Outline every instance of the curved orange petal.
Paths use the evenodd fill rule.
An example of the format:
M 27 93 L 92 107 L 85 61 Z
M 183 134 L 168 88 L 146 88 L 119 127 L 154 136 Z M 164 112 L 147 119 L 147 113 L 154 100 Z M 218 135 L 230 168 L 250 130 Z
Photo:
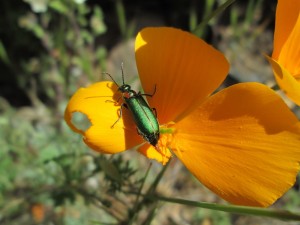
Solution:
M 98 82 L 86 88 L 80 88 L 72 97 L 69 102 L 65 111 L 65 120 L 72 130 L 83 135 L 84 142 L 90 147 L 95 150 L 104 153 L 109 153 L 111 154 L 123 151 L 131 148 L 143 142 L 142 138 L 138 135 L 131 116 L 126 108 L 123 108 L 122 113 L 122 118 L 112 127 L 113 124 L 118 120 L 119 116 L 120 104 L 114 103 L 119 99 L 120 95 L 117 90 L 116 85 L 111 82 Z M 72 114 L 75 112 L 80 112 L 86 115 L 92 124 L 86 131 L 78 129 L 72 122 Z
M 300 77 L 300 27 L 300 16 L 298 16 L 296 23 L 288 38 L 282 47 L 282 49 L 279 56 L 277 61 L 285 68 L 294 76 L 298 76 L 299 79 Z M 300 7 L 298 13 L 299 14 L 300 12 Z
M 300 85 L 299 81 L 296 80 L 294 76 L 292 76 L 288 70 L 287 70 L 280 64 L 271 58 L 266 56 L 270 63 L 272 67 L 274 75 L 279 86 L 290 99 L 294 101 L 297 105 L 300 105 Z
M 299 16 L 300 8 L 300 1 L 298 0 L 278 0 L 278 3 L 276 11 L 276 18 L 274 36 L 274 48 L 272 56 L 275 60 L 277 60 L 280 54 L 282 48 L 288 38 L 293 30 Z M 298 48 L 299 44 L 296 45 L 298 46 L 293 46 Z
M 151 159 L 153 159 L 160 163 L 164 165 L 168 162 L 172 155 L 170 151 L 167 149 L 161 149 L 163 150 L 158 149 L 147 143 L 138 148 L 138 152 L 142 154 L 148 158 Z
M 173 143 L 172 150 L 191 172 L 207 187 L 226 200 L 235 204 L 253 206 L 269 206 L 293 185 L 299 170 L 300 152 L 300 126 L 297 119 L 277 94 L 267 87 L 258 83 L 245 83 L 232 86 L 212 96 L 190 115 L 176 125 L 177 131 L 175 135 L 176 142 Z
M 160 124 L 165 124 L 171 121 L 178 121 L 197 106 L 220 85 L 227 75 L 229 68 L 228 62 L 222 54 L 204 41 L 189 33 L 175 28 L 159 27 L 161 28 L 146 28 L 139 32 L 136 38 L 135 47 L 137 65 L 142 85 L 145 93 L 152 93 L 156 84 L 156 89 L 155 96 L 147 98 L 151 107 L 156 108 Z

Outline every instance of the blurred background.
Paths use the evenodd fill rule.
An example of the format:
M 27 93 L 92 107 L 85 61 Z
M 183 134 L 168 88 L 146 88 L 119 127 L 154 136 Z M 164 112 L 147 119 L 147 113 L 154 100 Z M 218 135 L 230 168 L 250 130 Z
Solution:
M 271 86 L 275 84 L 271 69 L 261 53 L 272 54 L 274 19 L 277 1 L 273 0 L 253 0 L 245 1 L 237 0 L 224 10 L 216 11 L 225 1 L 219 0 L 43 0 L 10 0 L 0 2 L 0 209 L 0 225 L 27 225 L 43 224 L 47 225 L 124 224 L 184 225 L 189 224 L 213 225 L 242 224 L 300 224 L 296 222 L 286 222 L 265 218 L 237 215 L 167 203 L 143 200 L 133 193 L 150 190 L 166 196 L 195 200 L 220 203 L 224 202 L 200 184 L 182 165 L 178 160 L 174 159 L 164 171 L 162 166 L 145 158 L 134 151 L 129 151 L 113 156 L 97 154 L 86 147 L 82 142 L 80 135 L 73 133 L 66 125 L 63 119 L 64 110 L 71 95 L 79 88 L 104 79 L 102 72 L 108 72 L 117 79 L 121 77 L 120 65 L 123 61 L 127 82 L 135 88 L 140 86 L 134 56 L 134 40 L 138 30 L 148 26 L 171 26 L 192 32 L 223 52 L 231 64 L 230 74 L 224 83 L 223 87 L 239 82 L 258 81 Z M 272 207 L 299 211 L 300 199 L 297 185 Z M 287 100 L 290 107 L 297 113 L 297 109 Z

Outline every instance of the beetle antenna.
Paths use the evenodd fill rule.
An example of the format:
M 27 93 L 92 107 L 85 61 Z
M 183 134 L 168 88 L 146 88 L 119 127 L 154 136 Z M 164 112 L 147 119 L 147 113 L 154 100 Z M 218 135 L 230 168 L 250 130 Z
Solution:
M 107 75 L 108 75 L 115 84 L 119 87 L 120 87 L 110 74 L 106 72 L 101 73 Z
M 121 68 L 122 76 L 123 86 L 125 84 L 124 75 L 124 69 L 123 62 L 121 64 Z

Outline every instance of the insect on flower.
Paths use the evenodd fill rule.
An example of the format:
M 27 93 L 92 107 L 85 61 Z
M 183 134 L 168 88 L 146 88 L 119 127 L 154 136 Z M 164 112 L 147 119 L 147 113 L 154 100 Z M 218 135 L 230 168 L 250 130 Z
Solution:
M 113 81 L 118 87 L 118 91 L 122 92 L 122 97 L 125 103 L 121 103 L 120 115 L 116 122 L 111 126 L 113 127 L 120 119 L 122 117 L 123 107 L 127 108 L 131 113 L 134 121 L 137 127 L 138 134 L 142 136 L 145 140 L 155 147 L 156 147 L 160 135 L 159 130 L 159 125 L 155 114 L 154 116 L 155 108 L 151 109 L 148 104 L 143 97 L 143 95 L 151 97 L 155 94 L 156 90 L 156 85 L 153 94 L 143 94 L 139 92 L 132 90 L 130 85 L 126 84 L 124 80 L 123 62 L 121 66 L 122 76 L 122 84 L 120 87 L 115 81 L 110 74 L 106 73 Z
M 101 153 L 114 154 L 137 147 L 137 151 L 147 157 L 164 164 L 174 155 L 178 158 L 195 177 L 208 188 L 227 201 L 234 204 L 266 207 L 272 204 L 288 190 L 294 183 L 300 167 L 300 124 L 297 118 L 278 95 L 265 85 L 254 82 L 242 83 L 234 85 L 212 94 L 222 83 L 229 71 L 229 64 L 223 54 L 202 40 L 190 33 L 177 29 L 165 27 L 144 29 L 137 34 L 135 45 L 135 51 L 137 66 L 142 87 L 145 93 L 150 93 L 154 86 L 158 87 L 154 96 L 135 92 L 123 81 L 123 85 L 119 86 L 115 83 L 110 81 L 97 82 L 85 88 L 80 88 L 71 98 L 65 110 L 65 120 L 71 129 L 83 136 L 83 141 L 92 149 Z M 72 116 L 74 112 L 79 112 L 87 116 L 92 125 L 86 130 L 78 129 L 72 122 Z M 126 105 L 107 104 L 107 101 L 117 101 L 122 98 L 129 110 L 122 110 Z M 111 97 L 86 99 L 98 95 Z M 151 107 L 156 108 L 158 120 L 155 115 Z M 137 126 L 141 136 L 136 132 Z

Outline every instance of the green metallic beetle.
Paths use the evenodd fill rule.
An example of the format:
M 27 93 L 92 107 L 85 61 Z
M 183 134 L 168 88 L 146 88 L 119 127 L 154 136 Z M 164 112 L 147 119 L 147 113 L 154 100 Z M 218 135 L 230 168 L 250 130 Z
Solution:
M 120 115 L 118 119 L 112 126 L 112 128 L 119 121 L 122 116 L 123 107 L 126 107 L 131 113 L 134 121 L 137 127 L 138 134 L 142 136 L 144 140 L 145 140 L 155 147 L 157 145 L 160 135 L 159 128 L 159 124 L 156 115 L 155 108 L 151 109 L 148 104 L 143 97 L 143 95 L 152 97 L 156 91 L 156 86 L 153 94 L 142 94 L 131 89 L 131 86 L 124 83 L 123 63 L 121 67 L 122 73 L 122 79 L 123 83 L 120 87 L 110 74 L 106 73 L 113 81 L 118 87 L 118 91 L 122 92 L 122 97 L 124 102 L 121 106 L 120 111 Z

